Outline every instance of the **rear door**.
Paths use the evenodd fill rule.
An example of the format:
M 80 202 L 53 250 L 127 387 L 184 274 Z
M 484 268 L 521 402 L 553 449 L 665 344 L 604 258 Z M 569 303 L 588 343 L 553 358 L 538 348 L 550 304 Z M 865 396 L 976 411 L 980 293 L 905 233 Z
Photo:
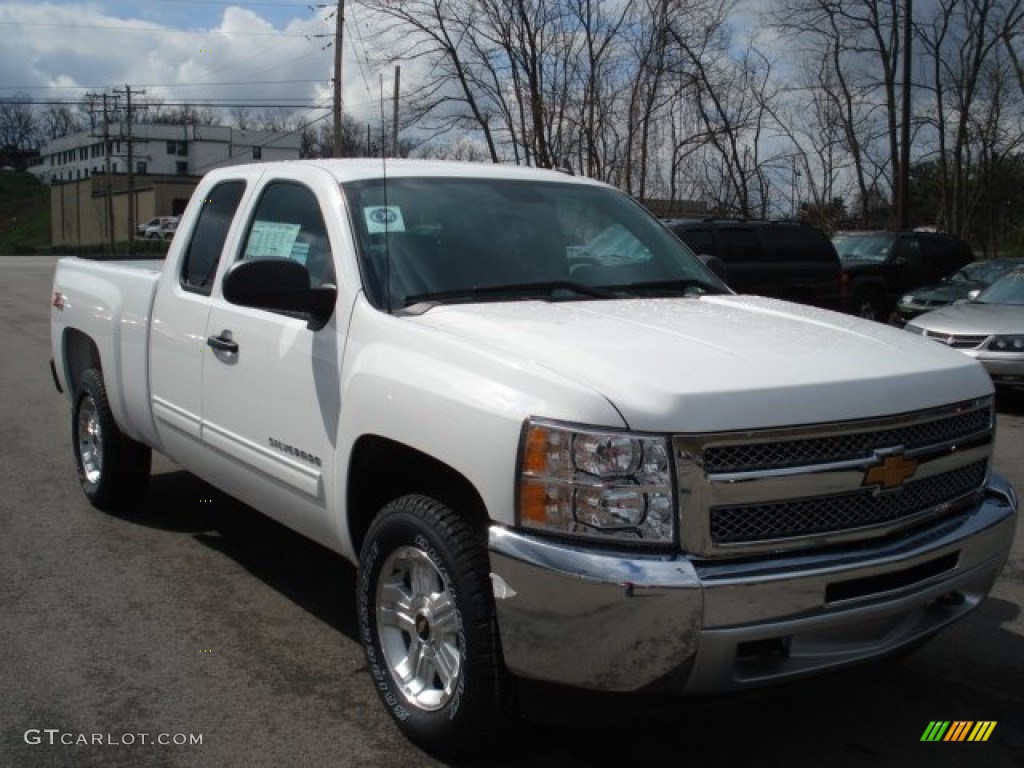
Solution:
M 340 349 L 336 312 L 323 328 L 313 328 L 307 320 L 272 311 L 234 305 L 224 301 L 217 286 L 205 331 L 207 360 L 202 372 L 204 442 L 213 448 L 214 471 L 225 490 L 314 539 L 328 542 L 335 535 L 328 523 L 326 511 L 332 481 L 331 474 L 340 407 Z M 321 188 L 300 174 L 294 179 L 266 179 L 256 192 L 256 200 L 242 236 L 236 259 L 289 258 L 308 266 L 314 284 L 335 283 L 333 253 L 324 214 L 325 206 L 337 206 L 337 184 L 334 199 L 326 183 Z
M 156 294 L 151 321 L 149 365 L 149 387 L 153 417 L 165 454 L 188 467 L 201 451 L 202 369 L 207 351 L 205 336 L 216 270 L 231 234 L 233 221 L 250 183 L 245 177 L 227 179 L 197 190 L 204 201 L 197 215 L 183 224 L 191 230 L 175 269 L 164 274 Z

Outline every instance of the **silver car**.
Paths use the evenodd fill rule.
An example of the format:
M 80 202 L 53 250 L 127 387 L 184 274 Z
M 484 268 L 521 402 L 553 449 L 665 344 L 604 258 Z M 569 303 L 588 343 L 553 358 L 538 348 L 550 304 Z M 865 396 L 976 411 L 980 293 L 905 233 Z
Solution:
M 982 363 L 997 386 L 1024 390 L 1024 269 L 1019 268 L 1000 279 L 984 290 L 972 301 L 958 303 L 917 317 L 905 326 L 905 330 L 922 335 L 961 351 Z

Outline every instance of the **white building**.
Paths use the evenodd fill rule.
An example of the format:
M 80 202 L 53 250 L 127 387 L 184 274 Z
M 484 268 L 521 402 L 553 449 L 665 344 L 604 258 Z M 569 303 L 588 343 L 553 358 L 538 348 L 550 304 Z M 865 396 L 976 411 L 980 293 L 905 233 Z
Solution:
M 156 175 L 199 176 L 216 167 L 260 161 L 299 159 L 301 135 L 297 132 L 285 133 L 234 129 L 230 127 L 186 124 L 135 124 L 131 126 L 133 171 L 137 176 Z M 106 173 L 106 158 L 102 130 L 98 128 L 60 138 L 49 143 L 40 150 L 40 161 L 29 170 L 47 184 L 86 179 Z M 125 174 L 128 170 L 128 125 L 114 122 L 110 127 L 110 160 L 112 173 Z

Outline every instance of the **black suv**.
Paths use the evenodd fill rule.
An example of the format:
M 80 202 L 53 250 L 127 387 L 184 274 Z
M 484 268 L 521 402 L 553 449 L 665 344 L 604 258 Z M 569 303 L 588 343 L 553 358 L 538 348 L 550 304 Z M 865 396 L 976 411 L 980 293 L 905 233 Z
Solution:
M 725 267 L 724 281 L 736 292 L 766 296 L 837 310 L 841 309 L 840 284 L 840 263 L 834 247 L 825 233 L 817 227 L 797 223 L 755 220 L 705 219 L 701 220 L 671 220 L 664 222 L 694 253 L 706 257 L 716 257 Z
M 935 283 L 974 260 L 972 249 L 966 242 L 952 235 L 928 232 L 905 232 L 873 231 L 838 234 L 833 240 L 841 261 L 844 301 L 847 311 L 865 318 L 881 321 L 895 319 L 896 303 L 908 290 Z

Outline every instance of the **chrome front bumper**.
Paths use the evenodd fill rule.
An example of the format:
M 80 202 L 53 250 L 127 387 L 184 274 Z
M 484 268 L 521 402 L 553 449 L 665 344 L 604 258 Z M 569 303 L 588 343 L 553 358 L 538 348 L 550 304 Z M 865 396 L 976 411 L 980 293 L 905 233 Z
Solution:
M 1016 526 L 1017 499 L 1011 485 L 993 475 L 983 501 L 967 512 L 887 542 L 809 554 L 789 554 L 744 561 L 695 561 L 683 556 L 651 556 L 577 548 L 493 526 L 489 541 L 493 583 L 505 663 L 511 672 L 528 678 L 605 691 L 667 691 L 707 693 L 772 683 L 883 656 L 928 636 L 973 610 L 988 593 L 1008 557 Z

